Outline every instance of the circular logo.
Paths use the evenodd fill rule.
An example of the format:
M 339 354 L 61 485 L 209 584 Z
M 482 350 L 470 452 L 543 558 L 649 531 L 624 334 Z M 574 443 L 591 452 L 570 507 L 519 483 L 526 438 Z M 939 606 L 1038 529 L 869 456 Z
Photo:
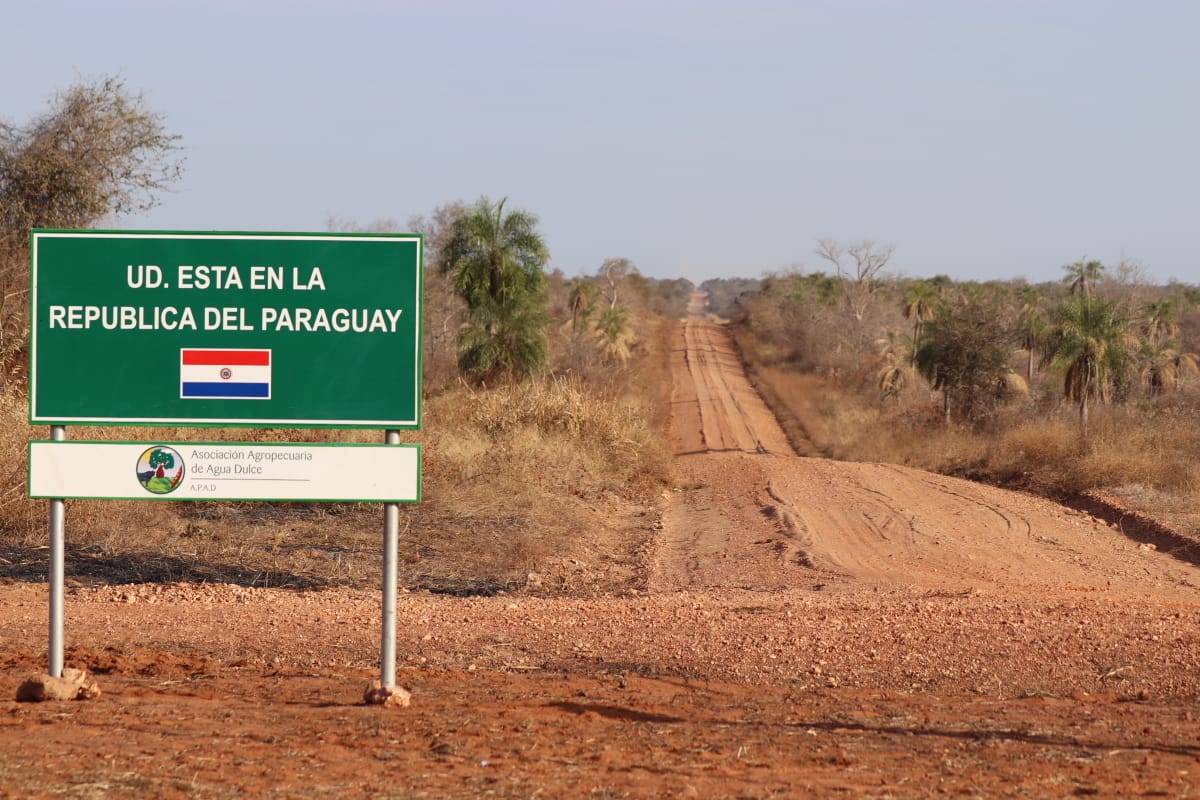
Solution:
M 229 380 L 232 376 L 232 371 L 228 367 L 220 369 L 220 376 L 222 380 Z
M 176 450 L 165 446 L 153 446 L 143 452 L 138 460 L 136 469 L 139 482 L 148 492 L 161 495 L 173 492 L 183 481 L 185 470 L 183 458 Z

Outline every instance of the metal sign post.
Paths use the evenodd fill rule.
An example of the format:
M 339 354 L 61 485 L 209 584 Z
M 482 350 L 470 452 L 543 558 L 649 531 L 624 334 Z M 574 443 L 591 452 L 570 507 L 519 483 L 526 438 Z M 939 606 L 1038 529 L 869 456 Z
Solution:
M 49 580 L 49 656 L 48 673 L 53 677 L 61 677 L 64 658 L 64 637 L 65 551 L 65 501 L 61 499 L 50 499 L 49 531 L 50 539 Z M 55 441 L 63 441 L 66 437 L 66 429 L 62 426 L 53 426 L 51 430 L 51 438 Z
M 382 606 L 381 665 L 381 684 L 384 690 L 394 688 L 396 684 L 396 639 L 398 584 L 398 546 L 400 505 L 396 503 L 387 503 L 384 508 L 384 552 Z M 390 445 L 398 445 L 400 441 L 399 431 L 389 429 L 385 436 L 385 442 Z

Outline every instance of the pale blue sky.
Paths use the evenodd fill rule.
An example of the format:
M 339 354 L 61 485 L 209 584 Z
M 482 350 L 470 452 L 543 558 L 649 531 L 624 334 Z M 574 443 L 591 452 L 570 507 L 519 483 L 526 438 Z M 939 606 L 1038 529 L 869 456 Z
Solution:
M 301 0 L 37 0 L 7 10 L 0 68 L 0 118 L 24 123 L 43 110 L 53 93 L 78 80 L 119 73 L 182 138 L 188 165 L 184 177 L 155 211 L 119 221 L 123 228 L 324 230 L 330 217 L 365 224 L 386 217 L 401 221 L 446 202 L 489 195 L 538 214 L 556 266 L 570 275 L 594 271 L 605 257 L 624 256 L 655 277 L 755 276 L 799 262 L 807 271 L 823 268 L 812 252 L 818 237 L 894 243 L 894 269 L 906 275 L 1058 280 L 1062 265 L 1085 256 L 1112 264 L 1123 256 L 1141 262 L 1152 279 L 1200 282 L 1197 230 L 1200 213 L 1200 4 L 1188 0 L 892 0 L 636 2 Z

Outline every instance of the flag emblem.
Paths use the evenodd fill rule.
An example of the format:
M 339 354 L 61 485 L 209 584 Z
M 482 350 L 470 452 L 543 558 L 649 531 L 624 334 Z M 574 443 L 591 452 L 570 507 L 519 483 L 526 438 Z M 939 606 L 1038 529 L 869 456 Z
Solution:
M 271 349 L 224 349 L 186 348 L 181 350 L 180 383 L 180 399 L 271 399 Z

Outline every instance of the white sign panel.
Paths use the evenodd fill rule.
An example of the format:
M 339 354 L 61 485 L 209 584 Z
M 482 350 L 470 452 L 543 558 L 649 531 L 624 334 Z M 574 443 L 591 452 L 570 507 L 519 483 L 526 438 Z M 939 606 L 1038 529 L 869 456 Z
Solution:
M 209 442 L 180 442 L 170 443 L 33 441 L 29 451 L 29 497 L 34 498 L 101 498 L 105 499 L 378 502 L 420 502 L 420 445 L 332 444 L 328 445 Z

